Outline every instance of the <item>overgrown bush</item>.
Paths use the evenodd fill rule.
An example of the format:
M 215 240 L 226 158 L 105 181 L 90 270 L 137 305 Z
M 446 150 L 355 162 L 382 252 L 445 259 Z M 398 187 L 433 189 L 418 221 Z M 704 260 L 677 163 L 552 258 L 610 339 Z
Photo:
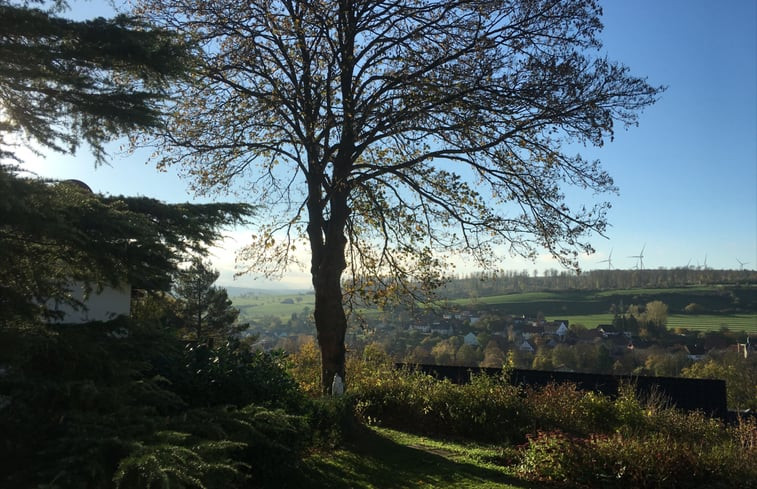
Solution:
M 753 421 L 743 421 L 737 426 L 728 428 L 720 421 L 696 412 L 688 413 L 673 409 L 664 397 L 654 393 L 641 398 L 632 385 L 623 386 L 616 397 L 583 391 L 570 384 L 554 384 L 539 388 L 518 389 L 500 378 L 475 375 L 467 385 L 457 385 L 411 370 L 397 370 L 374 365 L 376 375 L 364 364 L 353 382 L 353 395 L 358 416 L 365 421 L 406 431 L 441 437 L 460 437 L 467 440 L 493 442 L 506 446 L 524 442 L 518 449 L 519 456 L 501 461 L 513 466 L 522 477 L 572 488 L 657 488 L 757 487 L 757 429 Z
M 671 408 L 663 397 L 654 394 L 644 399 L 636 395 L 632 386 L 625 386 L 614 400 L 581 391 L 569 386 L 550 386 L 529 394 L 528 401 L 535 416 L 534 424 L 541 429 L 528 436 L 528 441 L 522 448 L 518 472 L 522 475 L 536 480 L 554 482 L 566 487 L 669 488 L 734 487 L 757 487 L 757 431 L 753 422 L 742 421 L 737 427 L 726 428 L 722 422 L 697 412 L 687 413 Z M 592 422 L 594 414 L 600 417 Z
M 717 443 L 699 442 L 678 438 L 668 433 L 645 432 L 626 436 L 619 433 L 608 435 L 591 435 L 587 437 L 574 437 L 558 431 L 540 433 L 530 437 L 523 450 L 517 470 L 520 475 L 535 480 L 554 483 L 564 487 L 579 488 L 601 487 L 608 488 L 623 488 L 632 487 L 642 489 L 724 487 L 757 488 L 757 453 L 753 450 L 744 450 L 735 439 L 727 439 Z
M 189 343 L 183 349 L 180 363 L 174 362 L 166 375 L 171 375 L 174 388 L 191 406 L 232 405 L 241 406 L 252 403 L 271 408 L 280 408 L 290 411 L 302 411 L 305 397 L 294 379 L 286 370 L 286 353 L 278 351 L 265 352 L 248 350 L 235 340 L 230 340 L 219 346 L 213 348 L 206 344 Z
M 355 414 L 355 399 L 352 394 L 348 393 L 342 396 L 332 397 L 323 397 L 312 400 L 309 404 L 309 411 L 307 415 L 313 446 L 324 448 L 332 448 L 338 446 L 343 442 L 352 438 L 360 432 L 361 425 Z
M 364 378 L 355 388 L 357 414 L 365 421 L 412 432 L 451 437 L 460 437 L 480 441 L 501 441 L 522 439 L 526 425 L 525 406 L 519 389 L 500 379 L 484 376 L 472 376 L 470 384 L 456 385 L 447 380 L 441 381 L 420 372 L 409 370 L 392 370 L 379 377 Z
M 125 320 L 119 322 L 81 326 L 37 327 L 0 331 L 0 344 L 14 346 L 0 351 L 0 434 L 0 487 L 80 488 L 225 487 L 276 486 L 299 462 L 307 443 L 314 438 L 306 415 L 311 411 L 293 379 L 282 367 L 283 358 L 276 354 L 249 353 L 232 344 L 216 348 L 185 349 L 170 333 L 151 325 Z
M 157 432 L 153 443 L 135 442 L 133 448 L 128 456 L 121 460 L 113 478 L 113 483 L 117 489 L 131 489 L 173 487 L 204 488 L 208 486 L 233 486 L 235 481 L 243 478 L 240 469 L 245 465 L 229 457 L 228 452 L 240 449 L 244 445 L 228 441 L 214 442 L 203 442 L 193 446 L 186 446 L 188 434 L 177 432 Z
M 603 433 L 610 432 L 616 427 L 618 421 L 612 400 L 606 396 L 589 391 L 583 391 L 577 388 L 574 384 L 566 383 L 564 384 L 549 384 L 540 388 L 526 388 L 525 393 L 525 402 L 529 416 L 529 424 L 530 432 L 559 430 L 576 435 L 586 435 L 599 432 Z

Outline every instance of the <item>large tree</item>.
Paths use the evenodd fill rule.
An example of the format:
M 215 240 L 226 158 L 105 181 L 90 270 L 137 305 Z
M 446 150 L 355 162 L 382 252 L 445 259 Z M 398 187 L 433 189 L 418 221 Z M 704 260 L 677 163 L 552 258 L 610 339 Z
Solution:
M 600 54 L 601 9 L 595 0 L 345 0 L 333 1 L 293 0 L 207 1 L 193 0 L 139 0 L 138 11 L 157 25 L 188 33 L 198 44 L 203 59 L 190 82 L 182 84 L 170 125 L 153 142 L 162 146 L 158 165 L 181 164 L 200 192 L 225 190 L 236 183 L 253 201 L 269 206 L 270 221 L 261 226 L 245 256 L 253 270 L 276 273 L 296 259 L 298 238 L 306 238 L 310 248 L 310 270 L 315 291 L 315 321 L 322 354 L 322 379 L 326 391 L 336 373 L 344 377 L 346 316 L 342 294 L 359 291 L 381 301 L 412 284 L 436 285 L 444 270 L 445 258 L 466 251 L 483 267 L 496 264 L 495 247 L 530 258 L 543 247 L 565 264 L 575 266 L 577 253 L 591 250 L 586 237 L 605 229 L 607 204 L 568 206 L 564 189 L 571 186 L 598 192 L 614 192 L 613 180 L 597 163 L 572 154 L 571 142 L 601 146 L 613 133 L 615 123 L 636 124 L 639 110 L 654 102 L 660 90 Z
M 30 0 L 15 2 L 0 0 L 0 159 L 18 159 L 14 146 L 33 142 L 44 148 L 73 153 L 82 141 L 88 143 L 99 161 L 105 157 L 105 143 L 112 138 L 128 134 L 134 130 L 160 125 L 159 102 L 168 96 L 168 82 L 184 73 L 189 62 L 186 46 L 176 34 L 163 29 L 154 29 L 133 18 L 121 15 L 111 19 L 98 18 L 84 21 L 74 21 L 61 16 L 66 6 L 65 1 Z

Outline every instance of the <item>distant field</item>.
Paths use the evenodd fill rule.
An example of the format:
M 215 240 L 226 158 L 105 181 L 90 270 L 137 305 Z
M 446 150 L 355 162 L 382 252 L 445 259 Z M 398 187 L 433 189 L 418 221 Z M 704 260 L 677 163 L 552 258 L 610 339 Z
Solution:
M 710 311 L 725 310 L 731 303 L 731 297 L 718 286 L 704 286 L 666 289 L 641 289 L 613 290 L 597 292 L 583 291 L 535 292 L 517 294 L 507 294 L 474 298 L 463 298 L 446 301 L 459 307 L 472 307 L 482 311 L 493 310 L 515 315 L 525 314 L 534 316 L 541 311 L 548 320 L 567 319 L 572 324 L 580 324 L 592 329 L 598 325 L 612 323 L 613 316 L 609 312 L 611 304 L 643 304 L 652 300 L 661 300 L 670 306 L 668 329 L 683 328 L 702 331 L 717 330 L 724 326 L 734 331 L 757 332 L 757 311 L 738 314 L 704 314 L 696 315 L 680 314 L 687 303 L 694 302 L 707 306 Z M 268 316 L 279 317 L 283 322 L 294 313 L 301 314 L 306 307 L 312 312 L 314 305 L 313 293 L 287 293 L 279 295 L 266 295 L 262 294 L 232 297 L 233 305 L 241 310 L 242 319 L 252 320 Z M 370 318 L 371 312 L 365 311 Z
M 688 287 L 668 288 L 646 288 L 624 289 L 617 289 L 600 291 L 595 294 L 599 297 L 620 296 L 662 295 L 673 294 L 705 294 L 712 293 L 719 290 L 719 286 L 686 286 Z
M 264 295 L 232 297 L 232 305 L 240 310 L 243 319 L 254 319 L 269 316 L 278 317 L 282 319 L 289 318 L 294 313 L 300 314 L 306 308 L 312 311 L 314 304 L 314 296 L 310 294 L 302 293 L 298 294 Z
M 568 320 L 571 325 L 578 324 L 582 325 L 589 329 L 593 329 L 602 324 L 611 324 L 613 320 L 613 315 L 608 313 L 609 314 L 579 315 L 574 315 L 555 317 L 546 317 L 547 321 L 562 320 Z
M 753 333 L 757 333 L 757 314 L 737 314 L 733 315 L 671 315 L 668 319 L 668 329 L 681 328 L 685 328 L 691 330 L 708 331 L 719 330 L 723 325 L 732 331 L 743 331 Z
M 733 331 L 743 331 L 753 333 L 757 333 L 757 314 L 738 314 L 734 315 L 669 315 L 667 325 L 668 329 L 683 328 L 699 331 L 715 331 L 721 329 L 722 325 Z M 567 320 L 572 324 L 580 324 L 590 329 L 596 328 L 600 324 L 611 324 L 613 319 L 613 314 L 595 314 L 593 315 L 575 315 L 556 317 L 547 317 L 548 321 L 556 319 Z
M 610 298 L 627 298 L 628 303 L 638 297 L 673 296 L 699 296 L 717 294 L 721 292 L 717 286 L 694 286 L 692 287 L 649 289 L 645 288 L 627 289 L 618 289 L 598 291 L 569 290 L 545 292 L 533 292 L 505 294 L 479 297 L 474 299 L 468 298 L 459 298 L 449 301 L 456 304 L 470 304 L 471 302 L 490 305 L 527 303 L 532 302 L 577 302 L 582 303 L 603 302 Z
M 468 298 L 461 298 L 450 300 L 450 303 L 462 305 L 475 304 L 497 305 L 502 304 L 514 304 L 536 302 L 563 302 L 567 300 L 574 301 L 586 301 L 592 299 L 594 294 L 566 292 L 526 292 L 528 293 L 511 294 L 507 294 L 479 297 L 474 299 Z

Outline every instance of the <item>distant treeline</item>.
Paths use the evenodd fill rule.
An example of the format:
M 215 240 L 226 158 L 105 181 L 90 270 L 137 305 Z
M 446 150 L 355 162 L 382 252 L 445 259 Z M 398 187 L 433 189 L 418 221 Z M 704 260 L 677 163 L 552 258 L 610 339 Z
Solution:
M 606 290 L 648 288 L 672 288 L 694 286 L 709 286 L 726 284 L 744 286 L 753 285 L 757 286 L 757 271 L 749 270 L 722 270 L 695 268 L 674 268 L 670 269 L 628 270 L 594 270 L 581 273 L 551 269 L 539 274 L 537 270 L 505 271 L 496 273 L 482 272 L 455 277 L 437 292 L 444 298 L 481 297 L 493 295 L 551 290 Z

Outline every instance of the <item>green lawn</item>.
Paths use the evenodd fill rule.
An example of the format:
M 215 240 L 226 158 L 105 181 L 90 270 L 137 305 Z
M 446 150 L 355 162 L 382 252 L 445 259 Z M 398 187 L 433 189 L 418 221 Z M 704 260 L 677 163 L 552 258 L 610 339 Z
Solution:
M 494 463 L 502 455 L 496 447 L 490 447 L 442 442 L 386 429 L 367 428 L 344 448 L 328 452 L 315 453 L 306 459 L 301 473 L 285 487 L 311 487 L 341 489 L 447 488 L 464 489 L 535 489 L 543 487 L 513 477 L 506 468 Z

